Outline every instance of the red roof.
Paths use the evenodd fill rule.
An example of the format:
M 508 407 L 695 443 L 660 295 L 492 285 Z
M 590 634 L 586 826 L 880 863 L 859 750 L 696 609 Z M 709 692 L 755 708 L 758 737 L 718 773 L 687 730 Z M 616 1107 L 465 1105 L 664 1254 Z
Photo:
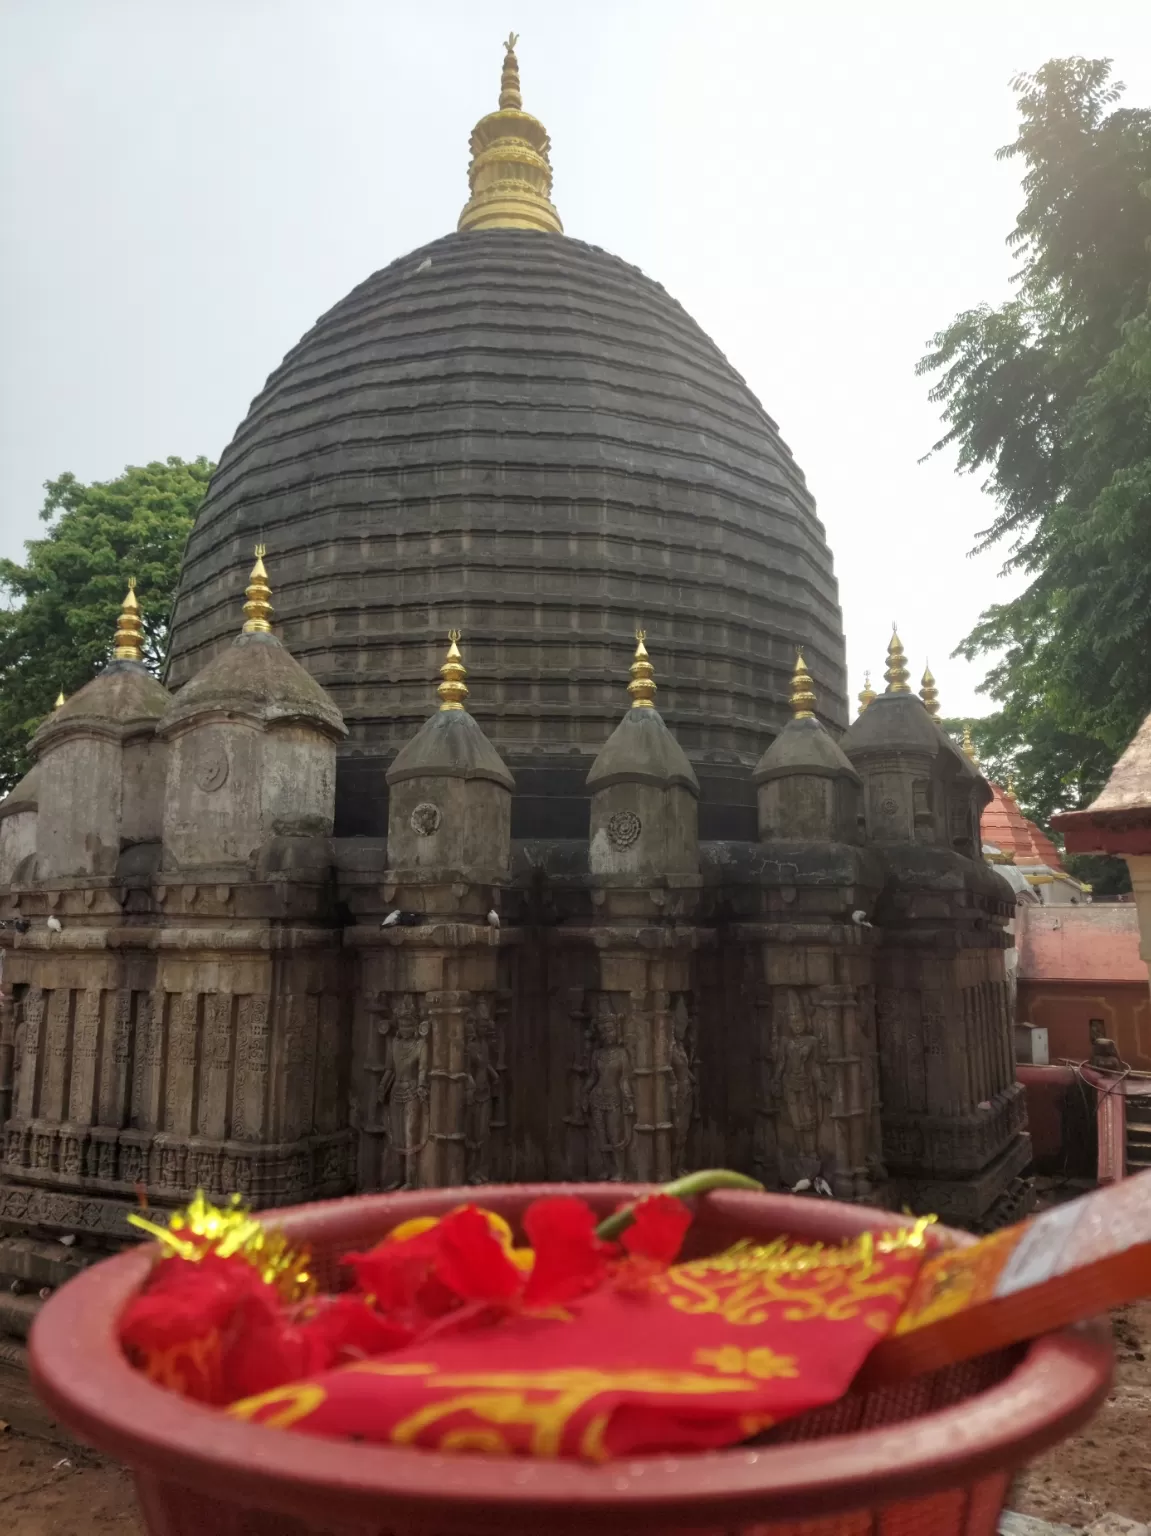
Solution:
M 1149 984 L 1148 967 L 1139 954 L 1140 938 L 1137 907 L 1132 903 L 1080 905 L 1025 906 L 1018 909 L 1016 943 L 1019 956 L 1018 977 L 1020 981 L 1060 981 Z
M 992 799 L 983 810 L 981 821 L 981 835 L 984 843 L 992 845 L 1005 855 L 1012 856 L 1017 865 L 1044 865 L 1056 872 L 1064 869 L 1058 851 L 1048 836 L 1023 815 L 1013 797 L 997 784 L 991 782 Z

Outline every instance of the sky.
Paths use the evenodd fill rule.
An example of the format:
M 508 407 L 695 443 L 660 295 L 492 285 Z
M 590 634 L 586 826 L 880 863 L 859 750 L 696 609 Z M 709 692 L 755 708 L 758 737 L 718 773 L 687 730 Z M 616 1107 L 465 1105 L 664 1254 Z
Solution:
M 956 475 L 950 453 L 921 462 L 941 431 L 916 364 L 929 338 L 963 308 L 1008 297 L 1014 262 L 1005 242 L 1021 201 L 1018 163 L 994 158 L 1016 131 L 1011 78 L 1056 56 L 1111 57 L 1131 105 L 1151 105 L 1151 6 L 1144 0 L 1029 0 L 779 4 L 772 0 L 429 0 L 419 7 L 387 0 L 0 0 L 0 554 L 21 558 L 24 539 L 41 534 L 42 483 L 68 469 L 87 482 L 166 455 L 218 457 L 269 373 L 314 320 L 371 272 L 453 228 L 467 194 L 468 133 L 495 106 L 504 36 L 517 30 L 525 105 L 551 132 L 555 199 L 568 233 L 621 255 L 661 282 L 712 336 L 779 424 L 815 495 L 836 558 L 853 694 L 866 666 L 880 674 L 891 623 L 897 620 L 915 678 L 929 658 L 945 714 L 982 714 L 992 706 L 977 690 L 985 668 L 949 656 L 984 607 L 1012 595 L 1018 578 L 999 574 L 1005 552 L 968 556 L 995 509 L 976 478 Z

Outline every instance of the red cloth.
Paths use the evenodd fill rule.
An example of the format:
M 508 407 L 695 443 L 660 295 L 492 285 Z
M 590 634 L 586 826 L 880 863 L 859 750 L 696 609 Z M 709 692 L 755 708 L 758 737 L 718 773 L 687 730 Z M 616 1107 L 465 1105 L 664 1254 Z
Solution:
M 303 1432 L 438 1449 L 599 1460 L 648 1452 L 675 1452 L 726 1445 L 842 1395 L 873 1346 L 892 1328 L 923 1258 L 921 1246 L 876 1252 L 865 1239 L 844 1250 L 782 1249 L 783 1244 L 740 1245 L 725 1255 L 673 1267 L 639 1285 L 603 1285 L 563 1309 L 503 1311 L 495 1325 L 462 1327 L 445 1316 L 427 1336 L 389 1354 L 316 1375 L 239 1403 L 227 1410 L 238 1417 Z

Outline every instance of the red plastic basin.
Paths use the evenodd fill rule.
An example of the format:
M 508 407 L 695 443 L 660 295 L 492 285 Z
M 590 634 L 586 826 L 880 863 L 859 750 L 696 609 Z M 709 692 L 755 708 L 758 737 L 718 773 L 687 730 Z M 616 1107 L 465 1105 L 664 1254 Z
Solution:
M 691 1456 L 657 1457 L 595 1465 L 458 1455 L 330 1441 L 234 1420 L 154 1386 L 127 1364 L 116 1342 L 116 1316 L 147 1274 L 153 1253 L 143 1248 L 102 1262 L 68 1283 L 45 1304 L 31 1332 L 30 1354 L 34 1387 L 61 1423 L 79 1439 L 131 1467 L 150 1536 L 383 1536 L 401 1532 L 499 1533 L 503 1536 L 557 1536 L 569 1532 L 749 1532 L 767 1536 L 992 1536 L 1013 1469 L 1079 1427 L 1097 1407 L 1111 1384 L 1110 1329 L 1099 1323 L 1046 1336 L 1020 1351 L 1002 1353 L 882 1390 L 851 1396 L 779 1428 L 768 1443 Z M 528 1203 L 562 1185 L 426 1191 L 350 1198 L 274 1213 L 274 1224 L 311 1249 L 321 1284 L 334 1283 L 336 1261 L 345 1251 L 366 1247 L 398 1222 L 420 1214 L 443 1214 L 466 1197 L 500 1212 L 515 1226 Z M 833 1202 L 720 1191 L 699 1200 L 688 1255 L 716 1251 L 743 1236 L 766 1239 L 785 1232 L 809 1240 L 830 1240 L 891 1226 L 892 1214 Z M 637 1185 L 569 1185 L 601 1214 L 646 1191 Z

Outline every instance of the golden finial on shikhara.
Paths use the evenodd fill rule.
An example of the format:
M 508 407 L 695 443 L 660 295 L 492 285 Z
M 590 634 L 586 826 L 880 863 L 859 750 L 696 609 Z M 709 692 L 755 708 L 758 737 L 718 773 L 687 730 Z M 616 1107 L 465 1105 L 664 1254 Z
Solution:
M 887 686 L 885 692 L 890 693 L 907 693 L 911 692 L 908 681 L 909 676 L 904 649 L 897 632 L 897 627 L 893 624 L 892 635 L 887 654 L 887 665 L 884 675 Z
M 978 761 L 974 744 L 972 737 L 970 726 L 966 723 L 963 728 L 962 745 L 962 750 L 971 762 L 977 765 Z
M 1008 776 L 1006 787 L 1006 795 L 1015 802 L 1016 796 L 1016 779 L 1014 771 L 1011 771 Z
M 482 229 L 529 229 L 562 235 L 563 226 L 551 199 L 552 174 L 549 157 L 550 141 L 546 130 L 536 118 L 523 111 L 516 46 L 518 35 L 511 33 L 505 45 L 498 110 L 481 118 L 470 135 L 471 161 L 468 174 L 471 196 L 459 218 L 459 231 Z
M 869 669 L 865 673 L 864 687 L 857 696 L 859 703 L 859 715 L 863 714 L 876 697 L 875 691 L 871 686 L 871 675 Z
M 464 709 L 464 701 L 469 691 L 465 683 L 466 672 L 459 649 L 460 631 L 454 629 L 449 632 L 449 646 L 445 661 L 440 669 L 442 680 L 436 691 L 441 701 L 440 711 L 458 711 Z
M 128 584 L 128 589 L 121 608 L 114 637 L 112 659 L 139 662 L 143 660 L 142 624 L 138 602 L 135 595 L 135 577 L 130 577 Z
M 935 679 L 928 664 L 925 668 L 921 681 L 920 697 L 928 714 L 934 718 L 938 716 L 940 707 Z
M 66 703 L 65 695 L 62 689 L 58 692 L 58 695 L 54 705 L 54 709 L 58 709 Z
M 654 696 L 657 690 L 654 680 L 654 672 L 645 643 L 647 631 L 637 628 L 635 635 L 637 644 L 630 670 L 631 680 L 626 691 L 631 696 L 633 708 L 654 707 Z
M 242 627 L 242 633 L 270 633 L 272 628 L 270 618 L 272 613 L 271 592 L 263 560 L 267 547 L 262 543 L 255 546 L 255 560 L 245 592 L 246 601 L 243 607 L 245 621 Z
M 813 718 L 816 699 L 813 689 L 813 681 L 800 650 L 797 649 L 795 665 L 791 681 L 790 702 L 794 719 Z

